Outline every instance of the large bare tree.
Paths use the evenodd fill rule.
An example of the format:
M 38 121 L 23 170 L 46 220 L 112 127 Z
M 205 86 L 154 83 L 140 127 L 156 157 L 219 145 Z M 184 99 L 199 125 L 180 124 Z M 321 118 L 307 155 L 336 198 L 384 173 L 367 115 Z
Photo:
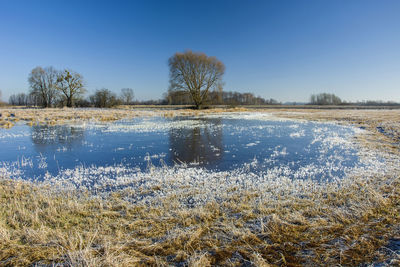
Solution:
M 56 82 L 57 84 L 57 71 L 52 67 L 48 67 L 44 68 L 40 67 L 35 67 L 31 72 L 28 79 L 31 89 L 31 94 L 35 96 L 40 100 L 40 104 L 44 107 L 51 107 L 54 103 L 56 99 L 57 95 Z
M 66 105 L 68 107 L 73 107 L 74 103 L 74 99 L 75 100 L 83 95 L 86 91 L 84 87 L 84 83 L 82 75 L 71 70 L 65 69 L 65 70 L 58 73 L 57 80 L 57 89 L 61 92 L 64 99 L 65 99 Z
M 185 91 L 189 92 L 194 103 L 197 109 L 201 108 L 208 96 L 208 92 L 213 89 L 220 89 L 222 84 L 222 79 L 225 69 L 224 64 L 215 57 L 210 57 L 203 53 L 195 53 L 191 51 L 187 51 L 183 53 L 177 53 L 169 59 L 170 75 L 170 91 Z

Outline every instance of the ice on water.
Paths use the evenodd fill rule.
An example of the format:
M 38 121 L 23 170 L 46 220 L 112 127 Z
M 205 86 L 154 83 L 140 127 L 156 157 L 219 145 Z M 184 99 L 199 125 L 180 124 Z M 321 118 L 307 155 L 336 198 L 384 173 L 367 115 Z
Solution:
M 221 199 L 229 188 L 253 189 L 278 192 L 282 190 L 290 190 L 338 182 L 355 173 L 372 175 L 385 169 L 384 157 L 357 144 L 353 137 L 363 131 L 357 128 L 341 126 L 329 123 L 317 123 L 298 120 L 278 119 L 267 113 L 226 113 L 172 118 L 148 117 L 106 123 L 92 122 L 72 125 L 48 126 L 16 126 L 10 130 L 0 129 L 0 144 L 3 148 L 0 153 L 0 176 L 30 180 L 51 185 L 60 189 L 85 189 L 95 192 L 102 193 L 123 188 L 132 188 L 146 192 L 157 185 L 160 189 L 149 194 L 136 196 L 134 201 L 149 201 L 156 195 L 163 195 L 193 189 L 195 202 Z

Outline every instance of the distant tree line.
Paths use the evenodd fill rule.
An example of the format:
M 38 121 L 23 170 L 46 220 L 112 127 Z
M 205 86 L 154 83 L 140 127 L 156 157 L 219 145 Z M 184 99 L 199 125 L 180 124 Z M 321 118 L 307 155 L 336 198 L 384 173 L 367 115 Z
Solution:
M 208 97 L 203 100 L 204 104 L 213 105 L 230 105 L 234 106 L 239 105 L 267 105 L 280 104 L 277 100 L 273 99 L 265 99 L 259 96 L 256 96 L 252 93 L 244 93 L 228 91 L 213 91 L 208 93 Z M 174 105 L 190 105 L 194 103 L 189 92 L 181 90 L 182 91 L 170 91 L 164 96 L 164 100 L 165 104 Z
M 338 105 L 342 104 L 342 100 L 340 98 L 333 94 L 325 93 L 321 93 L 319 94 L 315 94 L 311 95 L 310 100 L 310 104 L 313 105 Z
M 271 105 L 280 104 L 278 101 L 272 98 L 268 99 L 263 98 L 259 96 L 256 96 L 252 93 L 246 92 L 244 93 L 228 91 L 227 92 L 213 92 L 215 95 L 215 93 L 219 93 L 220 95 L 220 99 L 222 102 L 222 104 L 231 105 Z M 217 98 L 212 98 L 215 99 Z
M 364 101 L 350 102 L 342 100 L 337 96 L 333 94 L 325 93 L 321 93 L 319 94 L 315 94 L 311 95 L 309 104 L 314 105 L 345 105 L 366 106 L 396 106 L 400 105 L 400 103 L 399 103 L 392 101 Z
M 8 101 L 10 105 L 19 106 L 37 106 L 38 101 L 39 102 L 33 94 L 17 93 L 19 94 L 14 94 L 9 97 L 9 101 Z
M 381 100 L 376 101 L 372 101 L 368 100 L 369 101 L 358 101 L 353 103 L 345 102 L 345 104 L 352 105 L 369 106 L 399 106 L 400 104 L 400 103 L 392 101 L 379 101 Z

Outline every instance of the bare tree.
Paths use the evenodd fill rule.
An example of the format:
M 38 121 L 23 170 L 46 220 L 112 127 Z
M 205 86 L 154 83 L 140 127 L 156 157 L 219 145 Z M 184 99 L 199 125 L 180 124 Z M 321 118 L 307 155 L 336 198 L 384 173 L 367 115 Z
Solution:
M 57 88 L 62 94 L 62 96 L 65 100 L 67 108 L 68 107 L 73 107 L 74 103 L 74 99 L 75 100 L 81 97 L 86 91 L 84 87 L 84 83 L 82 75 L 71 70 L 65 69 L 65 70 L 58 73 L 57 78 Z
M 31 94 L 39 98 L 41 103 L 43 107 L 51 107 L 56 99 L 57 93 L 56 85 L 57 81 L 57 74 L 56 70 L 52 67 L 43 68 L 41 67 L 35 67 L 31 72 L 28 79 L 31 89 Z
M 121 89 L 121 95 L 120 97 L 123 103 L 127 105 L 133 104 L 134 96 L 134 92 L 132 88 L 125 88 Z
M 214 57 L 209 57 L 203 53 L 195 53 L 191 51 L 187 51 L 183 53 L 177 53 L 169 59 L 170 75 L 170 84 L 169 91 L 185 91 L 189 92 L 194 103 L 197 109 L 201 108 L 203 103 L 207 99 L 208 93 L 211 89 L 217 89 L 221 88 L 222 79 L 225 69 L 224 64 Z

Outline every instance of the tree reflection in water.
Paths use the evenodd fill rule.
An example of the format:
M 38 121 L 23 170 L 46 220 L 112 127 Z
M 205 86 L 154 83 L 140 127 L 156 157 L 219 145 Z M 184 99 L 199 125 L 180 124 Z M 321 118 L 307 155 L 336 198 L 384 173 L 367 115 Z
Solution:
M 31 127 L 32 131 L 32 141 L 36 149 L 40 151 L 46 149 L 46 147 L 60 144 L 67 147 L 67 148 L 71 148 L 74 144 L 80 143 L 84 138 L 84 131 L 82 128 L 65 125 L 58 125 L 54 126 L 44 125 L 37 125 Z
M 221 119 L 199 119 L 202 125 L 191 128 L 171 128 L 169 132 L 170 156 L 171 160 L 177 163 L 197 164 L 200 166 L 205 166 L 212 167 L 217 165 L 222 160 L 224 151 L 223 144 L 223 132 L 221 123 Z

